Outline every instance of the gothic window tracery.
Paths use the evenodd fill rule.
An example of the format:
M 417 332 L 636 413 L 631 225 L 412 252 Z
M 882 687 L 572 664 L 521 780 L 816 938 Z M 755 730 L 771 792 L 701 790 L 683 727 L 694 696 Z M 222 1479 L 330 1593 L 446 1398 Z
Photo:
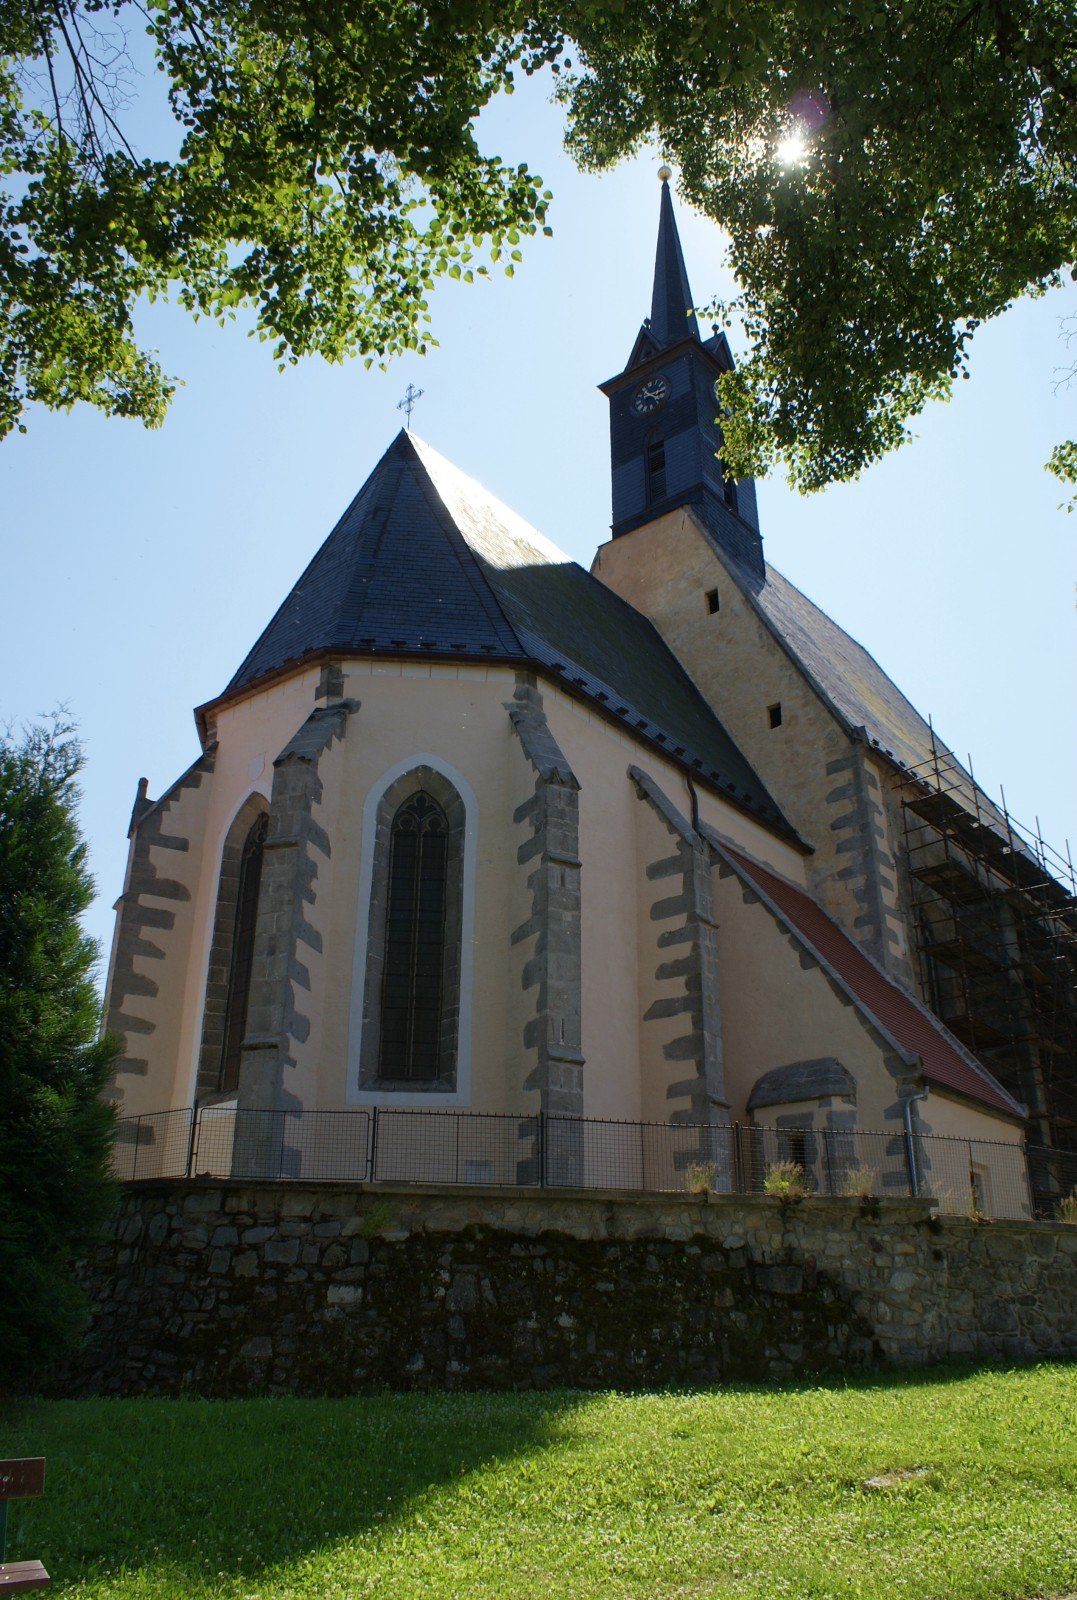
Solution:
M 381 1004 L 380 1075 L 393 1079 L 436 1080 L 440 1075 L 441 1027 L 447 876 L 448 824 L 443 810 L 431 796 L 421 791 L 399 806 L 391 826 L 388 896 Z
M 359 1088 L 389 1091 L 450 1092 L 455 1089 L 458 1062 L 463 899 L 464 803 L 452 783 L 441 773 L 422 765 L 392 783 L 379 802 L 376 820 L 368 928 Z
M 264 845 L 268 826 L 268 816 L 262 812 L 253 824 L 244 842 L 240 866 L 222 1057 L 218 1087 L 221 1092 L 233 1092 L 238 1088 L 241 1055 L 246 1026 Z
M 263 854 L 268 825 L 267 802 L 262 795 L 251 795 L 235 816 L 223 843 L 205 995 L 196 1095 L 199 1102 L 234 1093 L 238 1086 L 241 1054 L 246 1025 Z

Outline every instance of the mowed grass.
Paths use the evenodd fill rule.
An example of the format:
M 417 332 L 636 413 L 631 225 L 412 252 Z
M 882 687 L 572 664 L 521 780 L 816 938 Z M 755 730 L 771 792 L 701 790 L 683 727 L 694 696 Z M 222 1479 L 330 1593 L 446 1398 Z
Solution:
M 798 1600 L 1012 1600 L 1077 1591 L 1077 1367 L 1047 1365 L 1024 1371 L 967 1370 L 770 1389 L 748 1387 L 643 1395 L 562 1393 L 389 1395 L 340 1400 L 35 1402 L 7 1412 L 0 1433 L 0 1455 L 45 1454 L 48 1461 L 45 1499 L 14 1509 L 11 1559 L 39 1557 L 55 1577 L 53 1592 L 111 1600 L 277 1599 L 368 1596 L 396 1600 L 659 1600 L 796 1596 Z M 916 1468 L 929 1470 L 872 1491 L 863 1480 Z

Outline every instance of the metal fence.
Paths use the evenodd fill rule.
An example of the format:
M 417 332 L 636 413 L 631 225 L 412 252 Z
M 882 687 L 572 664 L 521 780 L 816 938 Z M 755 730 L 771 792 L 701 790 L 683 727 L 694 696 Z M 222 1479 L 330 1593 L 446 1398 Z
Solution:
M 439 1186 L 538 1187 L 670 1193 L 705 1190 L 723 1194 L 773 1193 L 790 1184 L 793 1192 L 853 1198 L 927 1196 L 946 1214 L 1020 1218 L 1052 1209 L 1041 1201 L 1045 1154 L 1019 1144 L 927 1136 L 844 1128 L 771 1128 L 737 1124 L 667 1124 L 574 1118 L 550 1114 L 519 1115 L 379 1107 L 329 1111 L 257 1111 L 227 1103 L 120 1119 L 113 1160 L 120 1179 L 227 1177 L 269 1181 L 409 1182 Z M 1069 1192 L 1059 1165 L 1049 1174 L 1057 1194 Z
M 1037 1214 L 1046 1216 L 1057 1214 L 1060 1204 L 1066 1197 L 1077 1196 L 1077 1152 L 1030 1145 L 1027 1150 L 1029 1173 L 1034 1205 Z

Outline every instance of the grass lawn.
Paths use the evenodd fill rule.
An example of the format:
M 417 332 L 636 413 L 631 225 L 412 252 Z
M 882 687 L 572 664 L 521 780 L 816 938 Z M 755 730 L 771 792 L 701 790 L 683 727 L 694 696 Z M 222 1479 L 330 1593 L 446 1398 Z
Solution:
M 13 1506 L 11 1559 L 40 1557 L 54 1576 L 53 1592 L 97 1599 L 280 1600 L 371 1596 L 386 1600 L 691 1600 L 793 1596 L 800 1600 L 1001 1600 L 1077 1592 L 1077 1367 L 1047 1365 L 1025 1371 L 957 1371 L 798 1386 L 634 1395 L 565 1393 L 390 1395 L 340 1400 L 35 1402 L 6 1412 L 0 1430 L 0 1455 L 46 1454 L 48 1470 L 45 1499 Z M 864 1479 L 916 1468 L 928 1470 L 870 1490 Z

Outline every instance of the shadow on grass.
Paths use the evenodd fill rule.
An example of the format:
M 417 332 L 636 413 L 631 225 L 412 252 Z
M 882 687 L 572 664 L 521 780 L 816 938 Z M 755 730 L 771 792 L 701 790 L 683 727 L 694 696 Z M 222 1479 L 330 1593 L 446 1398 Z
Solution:
M 542 1451 L 552 1444 L 559 1417 L 594 1397 L 575 1392 L 510 1394 L 391 1394 L 340 1399 L 27 1401 L 1 1418 L 2 1455 L 46 1455 L 46 1496 L 13 1509 L 9 1559 L 40 1558 L 57 1581 L 157 1566 L 193 1578 L 252 1575 L 405 1517 L 419 1496 L 488 1464 Z
M 557 1446 L 564 1418 L 603 1396 L 581 1391 L 479 1393 L 389 1394 L 340 1399 L 161 1400 L 150 1399 L 30 1402 L 9 1413 L 2 1428 L 2 1454 L 44 1454 L 49 1462 L 46 1495 L 16 1518 L 11 1558 L 40 1557 L 57 1580 L 88 1579 L 121 1569 L 167 1574 L 169 1594 L 209 1578 L 246 1578 L 406 1519 L 423 1495 L 488 1465 L 541 1455 Z M 820 1375 L 797 1384 L 663 1391 L 691 1395 L 794 1397 L 813 1393 L 942 1388 L 1005 1372 L 1000 1367 L 953 1364 L 925 1369 Z

